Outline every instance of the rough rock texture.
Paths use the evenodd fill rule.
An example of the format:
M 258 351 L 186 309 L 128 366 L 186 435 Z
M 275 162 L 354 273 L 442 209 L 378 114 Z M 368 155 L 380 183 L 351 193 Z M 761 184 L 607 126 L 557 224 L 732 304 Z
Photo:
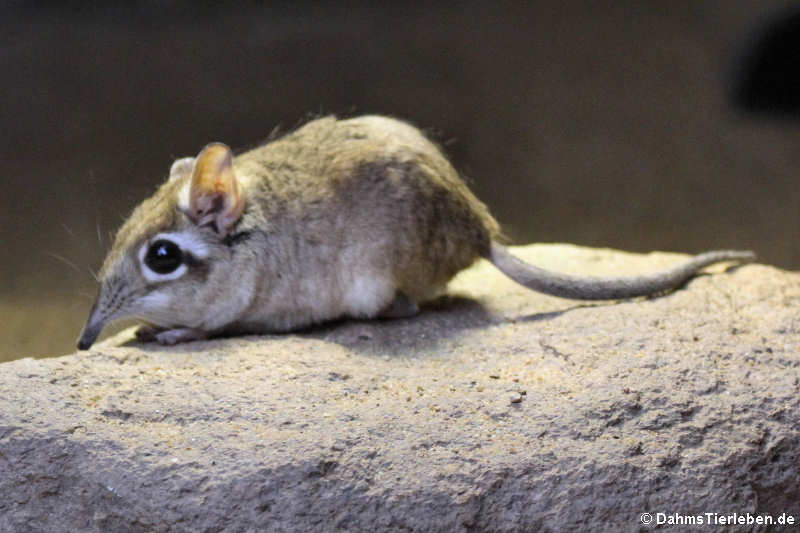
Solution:
M 120 336 L 83 353 L 47 360 L 24 359 L 0 365 L 0 531 L 381 531 L 500 531 L 639 530 L 641 513 L 800 514 L 800 370 L 800 275 L 756 264 L 699 277 L 677 292 L 656 299 L 586 304 L 539 295 L 516 286 L 486 264 L 479 264 L 454 281 L 450 296 L 414 319 L 376 322 L 343 322 L 300 334 L 215 340 L 168 347 L 120 343 Z M 542 244 L 515 250 L 541 266 L 575 273 L 620 274 L 664 267 L 682 258 L 671 254 L 637 255 Z M 751 530 L 751 526 L 714 528 Z

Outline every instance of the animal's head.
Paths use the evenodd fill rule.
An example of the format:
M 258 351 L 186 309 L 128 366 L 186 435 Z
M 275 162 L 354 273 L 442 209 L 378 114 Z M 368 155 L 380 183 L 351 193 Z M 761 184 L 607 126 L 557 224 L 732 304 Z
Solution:
M 99 275 L 99 291 L 78 343 L 78 349 L 89 349 L 105 325 L 112 321 L 128 317 L 138 317 L 154 324 L 166 327 L 180 325 L 192 327 L 200 318 L 197 311 L 204 302 L 212 303 L 218 288 L 214 282 L 230 252 L 224 242 L 242 214 L 245 204 L 243 190 L 235 175 L 230 148 L 216 142 L 205 147 L 196 158 L 181 158 L 171 166 L 169 179 L 154 195 L 141 203 L 118 231 L 112 248 L 104 262 Z

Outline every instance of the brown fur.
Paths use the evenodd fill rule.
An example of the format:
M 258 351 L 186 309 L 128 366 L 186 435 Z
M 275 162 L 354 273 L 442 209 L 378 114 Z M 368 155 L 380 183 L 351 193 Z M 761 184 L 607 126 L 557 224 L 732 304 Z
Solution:
M 102 284 L 95 312 L 86 325 L 95 334 L 106 322 L 133 313 L 163 328 L 187 328 L 201 332 L 287 330 L 342 316 L 372 317 L 391 307 L 398 297 L 414 306 L 440 294 L 452 275 L 489 253 L 491 241 L 499 234 L 499 227 L 486 208 L 468 189 L 440 150 L 411 125 L 384 117 L 362 117 L 346 120 L 327 117 L 310 122 L 293 133 L 236 157 L 232 163 L 247 202 L 239 220 L 223 235 L 215 235 L 213 227 L 198 226 L 180 205 L 181 190 L 194 184 L 185 164 L 173 168 L 174 175 L 132 213 L 117 235 L 115 243 L 101 270 Z M 138 255 L 155 234 L 182 231 L 211 250 L 210 258 L 198 261 L 179 279 L 154 283 L 143 279 Z M 136 303 L 156 291 L 166 303 L 157 310 Z M 204 164 L 202 183 L 211 182 Z M 113 307 L 107 302 L 109 293 L 117 296 Z
M 173 163 L 169 180 L 135 210 L 120 230 L 101 271 L 101 289 L 78 346 L 88 348 L 107 322 L 132 314 L 155 324 L 141 334 L 168 344 L 218 333 L 285 331 L 340 317 L 408 316 L 416 312 L 419 304 L 440 294 L 453 275 L 484 256 L 513 279 L 530 288 L 558 296 L 582 299 L 624 298 L 657 293 L 677 287 L 702 267 L 718 261 L 752 261 L 752 252 L 709 252 L 677 267 L 655 275 L 623 278 L 578 278 L 542 271 L 517 259 L 499 244 L 499 227 L 484 205 L 472 194 L 440 150 L 417 129 L 401 121 L 374 115 L 345 120 L 328 117 L 312 121 L 293 133 L 232 159 L 228 147 L 212 143 L 193 161 L 190 157 Z M 145 265 L 145 254 L 163 247 L 155 242 L 166 239 L 181 246 L 181 266 L 160 275 Z

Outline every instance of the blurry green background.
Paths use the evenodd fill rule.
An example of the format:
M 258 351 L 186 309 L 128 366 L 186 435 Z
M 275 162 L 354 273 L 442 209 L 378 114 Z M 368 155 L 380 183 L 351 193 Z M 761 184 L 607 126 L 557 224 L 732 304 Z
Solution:
M 173 158 L 194 154 L 210 140 L 246 148 L 266 138 L 274 126 L 289 130 L 312 115 L 378 113 L 401 117 L 433 132 L 516 242 L 560 241 L 638 251 L 661 250 L 693 252 L 722 247 L 757 249 L 763 261 L 791 269 L 800 267 L 800 221 L 796 182 L 800 159 L 796 57 L 791 23 L 776 48 L 763 47 L 765 35 L 795 15 L 784 1 L 728 0 L 550 2 L 366 3 L 277 2 L 263 8 L 254 3 L 160 2 L 97 3 L 103 7 L 85 8 L 83 3 L 11 2 L 0 8 L 1 138 L 0 280 L 0 359 L 70 353 L 96 290 L 89 270 L 99 268 L 113 232 L 130 211 L 164 179 Z M 793 69 L 756 57 L 765 50 L 775 56 L 788 49 Z

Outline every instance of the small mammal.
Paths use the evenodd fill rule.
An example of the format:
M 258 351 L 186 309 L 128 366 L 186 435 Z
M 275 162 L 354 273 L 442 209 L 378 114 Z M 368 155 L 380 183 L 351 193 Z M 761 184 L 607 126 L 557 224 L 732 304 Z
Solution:
M 173 163 L 168 181 L 133 211 L 116 235 L 115 241 L 101 268 L 99 293 L 78 342 L 78 349 L 88 349 L 108 322 L 133 315 L 149 322 L 136 333 L 140 338 L 170 344 L 218 335 L 286 331 L 341 317 L 407 317 L 418 313 L 418 305 L 441 294 L 451 277 L 480 258 L 486 258 L 505 274 L 530 289 L 566 298 L 602 300 L 648 295 L 679 287 L 704 266 L 723 261 L 753 261 L 753 252 L 724 251 L 706 252 L 672 269 L 642 277 L 596 278 L 566 276 L 542 270 L 517 259 L 497 241 L 501 230 L 485 206 L 469 190 L 441 151 L 416 128 L 399 120 L 378 116 L 365 116 L 343 120 L 331 117 L 313 120 L 292 133 L 235 157 L 227 146 L 217 143 L 206 146 L 196 158 L 182 158 Z

